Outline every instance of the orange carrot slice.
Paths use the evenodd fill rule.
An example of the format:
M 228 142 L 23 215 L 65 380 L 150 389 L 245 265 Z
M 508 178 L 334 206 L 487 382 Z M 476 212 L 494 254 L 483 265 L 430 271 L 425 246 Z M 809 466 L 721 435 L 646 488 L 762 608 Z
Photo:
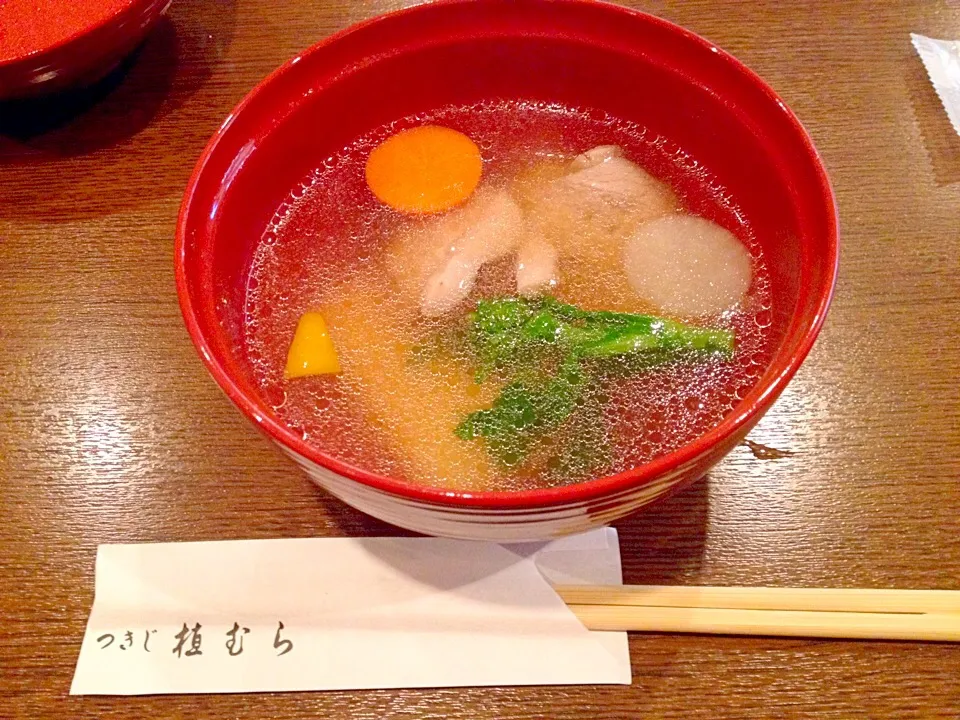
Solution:
M 482 172 L 482 160 L 479 148 L 471 139 L 462 133 L 442 126 L 426 125 L 402 131 L 388 138 L 371 152 L 366 165 L 366 180 L 374 195 L 385 204 L 402 212 L 420 214 L 439 212 L 454 207 L 468 198 L 477 186 Z

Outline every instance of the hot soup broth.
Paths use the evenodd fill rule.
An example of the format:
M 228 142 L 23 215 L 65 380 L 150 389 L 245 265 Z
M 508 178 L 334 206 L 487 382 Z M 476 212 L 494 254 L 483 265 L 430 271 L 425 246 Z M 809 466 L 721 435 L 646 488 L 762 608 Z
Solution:
M 623 471 L 679 448 L 718 423 L 757 381 L 771 356 L 769 275 L 750 228 L 733 201 L 704 168 L 668 140 L 600 112 L 535 103 L 490 102 L 446 109 L 392 123 L 325 160 L 281 205 L 256 250 L 250 272 L 245 315 L 246 350 L 263 393 L 279 418 L 321 451 L 372 472 L 451 489 L 515 491 L 574 483 Z

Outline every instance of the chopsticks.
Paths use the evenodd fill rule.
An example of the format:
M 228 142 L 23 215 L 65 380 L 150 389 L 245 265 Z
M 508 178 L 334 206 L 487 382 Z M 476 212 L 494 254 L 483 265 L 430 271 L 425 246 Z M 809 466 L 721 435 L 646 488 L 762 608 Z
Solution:
M 555 590 L 588 629 L 601 630 L 830 638 L 906 640 L 946 642 L 960 642 L 960 591 L 932 590 L 905 590 L 659 586 L 556 586 Z

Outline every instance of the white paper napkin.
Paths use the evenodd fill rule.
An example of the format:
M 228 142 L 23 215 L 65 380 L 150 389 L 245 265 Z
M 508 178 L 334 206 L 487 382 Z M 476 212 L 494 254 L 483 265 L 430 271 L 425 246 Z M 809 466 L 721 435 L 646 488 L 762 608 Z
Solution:
M 911 40 L 925 67 L 931 82 L 941 101 L 956 132 L 960 135 L 960 41 L 934 39 L 916 34 L 911 34 Z
M 631 680 L 626 634 L 586 631 L 548 583 L 621 583 L 619 548 L 615 529 L 603 529 L 545 544 L 498 545 L 433 538 L 296 539 L 101 546 L 97 555 L 95 596 L 70 694 L 115 694 L 198 693 L 545 684 L 629 684 Z

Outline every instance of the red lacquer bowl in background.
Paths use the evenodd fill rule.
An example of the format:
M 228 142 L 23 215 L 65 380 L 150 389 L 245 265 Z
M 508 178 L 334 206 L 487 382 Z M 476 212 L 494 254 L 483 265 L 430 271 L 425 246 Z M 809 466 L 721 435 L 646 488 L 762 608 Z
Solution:
M 743 439 L 788 383 L 812 346 L 830 301 L 838 265 L 837 221 L 833 195 L 821 161 L 798 120 L 760 78 L 711 43 L 665 21 L 613 5 L 582 0 L 456 0 L 412 8 L 366 22 L 325 40 L 284 65 L 255 89 L 224 123 L 204 152 L 186 190 L 177 230 L 175 262 L 178 295 L 188 331 L 211 375 L 246 416 L 330 492 L 360 510 L 399 526 L 430 534 L 499 541 L 531 540 L 578 532 L 616 519 L 699 477 Z M 242 309 L 251 254 L 278 205 L 305 174 L 358 135 L 397 118 L 443 105 L 469 103 L 490 97 L 537 99 L 602 109 L 672 139 L 717 176 L 736 199 L 762 244 L 773 281 L 773 331 L 780 345 L 761 380 L 719 426 L 671 454 L 622 474 L 561 488 L 514 493 L 463 493 L 420 486 L 349 466 L 314 449 L 281 423 L 259 394 L 242 343 Z
M 127 0 L 103 10 L 83 15 L 84 0 L 71 0 L 67 3 L 51 3 L 48 12 L 27 17 L 19 12 L 11 16 L 12 5 L 0 10 L 0 22 L 6 23 L 0 30 L 0 51 L 2 51 L 3 34 L 12 35 L 20 30 L 12 25 L 18 22 L 32 22 L 73 27 L 63 16 L 72 13 L 89 19 L 64 36 L 56 32 L 42 33 L 46 40 L 38 47 L 20 47 L 16 53 L 0 52 L 0 96 L 0 100 L 34 97 L 92 84 L 104 77 L 135 49 L 170 5 L 171 0 Z M 45 9 L 41 2 L 33 7 Z

